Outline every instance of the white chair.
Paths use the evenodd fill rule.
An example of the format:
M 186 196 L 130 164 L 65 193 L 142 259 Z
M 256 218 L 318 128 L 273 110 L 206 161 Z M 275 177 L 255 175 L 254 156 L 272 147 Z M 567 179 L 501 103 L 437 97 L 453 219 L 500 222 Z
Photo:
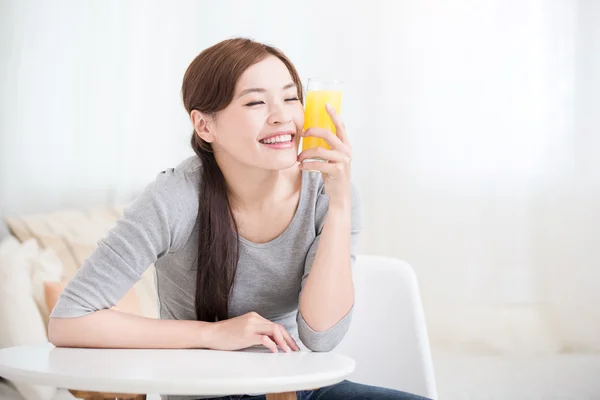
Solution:
M 348 379 L 359 383 L 386 387 L 416 394 L 437 400 L 437 395 L 432 361 L 423 310 L 416 276 L 408 263 L 394 258 L 361 255 L 357 257 L 354 271 L 355 291 L 355 305 L 351 327 L 343 340 L 334 351 L 352 357 L 356 362 L 356 370 Z

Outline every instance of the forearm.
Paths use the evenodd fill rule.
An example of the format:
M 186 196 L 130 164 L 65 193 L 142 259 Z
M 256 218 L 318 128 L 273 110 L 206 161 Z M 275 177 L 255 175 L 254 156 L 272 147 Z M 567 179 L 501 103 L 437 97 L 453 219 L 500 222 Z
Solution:
M 209 348 L 211 324 L 206 322 L 152 319 L 111 310 L 101 310 L 85 316 L 76 318 L 51 318 L 49 323 L 48 338 L 56 347 L 116 348 L 154 348 L 158 349 L 179 348 Z
M 354 303 L 354 287 L 352 278 L 350 248 L 351 215 L 350 204 L 338 205 L 330 204 L 323 228 L 313 264 L 300 298 L 300 311 L 307 324 L 315 331 L 325 331 L 332 327 L 349 312 Z

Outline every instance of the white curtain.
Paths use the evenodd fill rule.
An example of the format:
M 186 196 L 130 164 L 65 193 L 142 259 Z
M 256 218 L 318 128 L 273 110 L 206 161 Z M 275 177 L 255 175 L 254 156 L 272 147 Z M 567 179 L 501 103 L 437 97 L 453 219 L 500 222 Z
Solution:
M 600 148 L 598 103 L 600 60 L 600 7 L 596 1 L 522 0 L 417 0 L 350 3 L 345 1 L 309 1 L 299 4 L 276 1 L 58 1 L 0 0 L 0 86 L 0 214 L 35 212 L 117 202 L 135 195 L 157 172 L 192 154 L 188 144 L 191 128 L 178 94 L 184 70 L 199 51 L 227 37 L 248 36 L 280 47 L 294 61 L 304 81 L 310 76 L 325 75 L 346 80 L 343 112 L 354 147 L 354 178 L 363 193 L 366 224 L 361 251 L 394 256 L 410 261 L 419 278 L 434 349 L 510 352 L 553 352 L 565 350 L 600 350 L 600 272 L 597 251 L 600 234 L 600 162 L 594 158 Z

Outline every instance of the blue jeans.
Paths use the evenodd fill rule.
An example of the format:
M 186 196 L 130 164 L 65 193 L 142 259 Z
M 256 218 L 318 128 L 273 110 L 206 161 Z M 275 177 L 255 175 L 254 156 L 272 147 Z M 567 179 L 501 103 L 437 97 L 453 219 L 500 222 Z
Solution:
M 302 391 L 297 391 L 297 396 L 298 400 L 391 400 L 427 400 L 425 397 L 382 387 L 364 385 L 345 380 L 337 384 L 314 390 Z M 215 400 L 266 400 L 266 395 L 253 396 L 242 395 L 234 395 L 212 399 Z

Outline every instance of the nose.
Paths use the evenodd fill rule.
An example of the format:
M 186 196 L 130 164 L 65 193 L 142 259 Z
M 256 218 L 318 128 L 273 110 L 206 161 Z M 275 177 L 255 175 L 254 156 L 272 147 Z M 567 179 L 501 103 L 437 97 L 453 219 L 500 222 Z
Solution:
M 272 125 L 276 125 L 289 124 L 292 120 L 290 111 L 287 111 L 285 106 L 281 104 L 273 104 L 269 117 L 267 122 Z

